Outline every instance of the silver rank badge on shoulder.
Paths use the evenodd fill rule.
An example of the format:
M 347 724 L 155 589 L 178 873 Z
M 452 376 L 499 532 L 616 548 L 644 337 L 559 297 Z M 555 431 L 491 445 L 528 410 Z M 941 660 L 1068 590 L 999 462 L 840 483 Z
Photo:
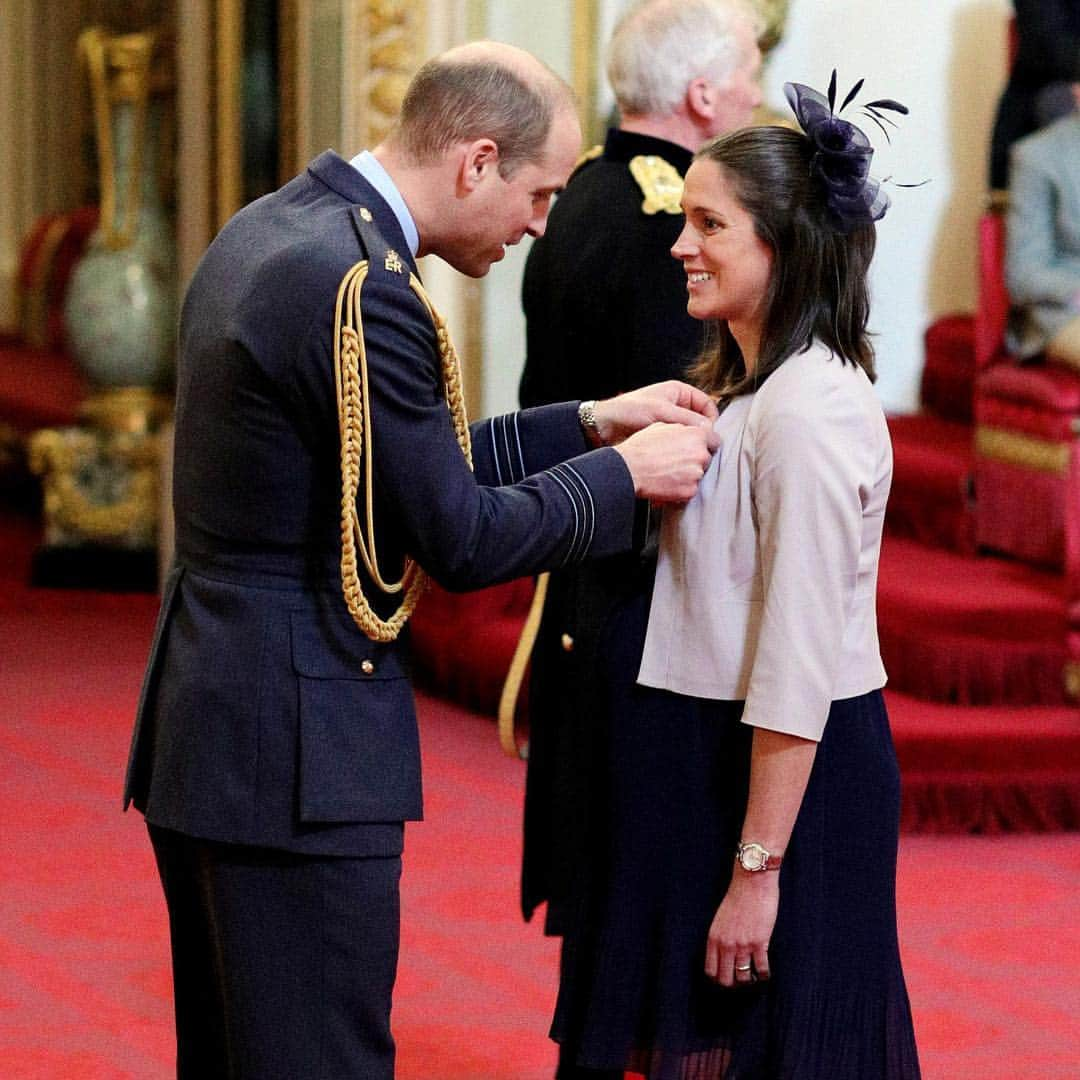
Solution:
M 384 265 L 386 270 L 392 272 L 399 274 L 403 273 L 404 266 L 397 252 L 392 249 L 388 249 L 386 253 Z

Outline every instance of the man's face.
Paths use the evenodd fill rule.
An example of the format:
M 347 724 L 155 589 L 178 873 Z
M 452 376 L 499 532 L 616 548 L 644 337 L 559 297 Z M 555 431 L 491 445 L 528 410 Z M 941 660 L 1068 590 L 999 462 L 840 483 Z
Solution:
M 750 123 L 754 109 L 761 103 L 762 95 L 758 81 L 762 58 L 750 23 L 740 22 L 737 35 L 742 60 L 736 70 L 725 83 L 716 85 L 717 107 L 713 118 L 714 122 L 710 137 L 733 131 L 746 126 Z
M 582 136 L 576 116 L 569 108 L 556 113 L 543 151 L 538 160 L 522 164 L 507 179 L 493 166 L 487 170 L 481 182 L 468 197 L 454 240 L 443 257 L 459 271 L 475 279 L 486 275 L 492 264 L 504 257 L 506 247 L 519 243 L 526 234 L 537 238 L 543 234 L 553 196 L 564 187 L 580 153 Z

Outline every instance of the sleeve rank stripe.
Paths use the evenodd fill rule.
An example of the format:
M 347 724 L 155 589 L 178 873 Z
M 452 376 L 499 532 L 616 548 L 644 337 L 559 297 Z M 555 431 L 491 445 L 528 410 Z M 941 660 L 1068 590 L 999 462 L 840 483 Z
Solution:
M 504 416 L 499 418 L 500 425 L 502 436 L 502 442 L 506 460 L 507 469 L 510 475 L 511 483 L 517 483 L 522 477 L 515 474 L 511 454 L 509 434 L 509 416 Z
M 573 506 L 575 517 L 575 528 L 573 537 L 564 562 L 579 561 L 587 555 L 591 547 L 595 533 L 595 506 L 591 492 L 580 474 L 566 462 L 549 471 L 562 488 Z
M 518 415 L 514 413 L 490 418 L 489 423 L 489 435 L 499 485 L 517 483 L 525 478 L 526 473 L 518 423 Z
M 492 417 L 489 421 L 489 435 L 492 447 L 492 455 L 496 471 L 498 485 L 502 486 L 504 482 L 500 460 L 499 451 L 499 443 L 495 431 L 496 418 Z
M 581 519 L 584 509 L 584 505 L 580 499 L 580 494 L 572 490 L 570 484 L 559 475 L 560 466 L 548 471 L 548 475 L 560 486 L 571 506 L 574 518 L 574 531 L 561 565 L 565 566 L 578 558 L 577 553 L 583 534 L 583 528 Z
M 569 462 L 563 464 L 560 468 L 573 477 L 577 484 L 581 493 L 586 522 L 586 534 L 581 553 L 583 559 L 591 549 L 595 535 L 596 513 L 595 503 L 590 488 L 582 476 Z
M 512 415 L 515 442 L 520 472 L 520 479 L 524 479 L 526 472 L 523 449 L 520 436 L 519 417 L 518 412 Z

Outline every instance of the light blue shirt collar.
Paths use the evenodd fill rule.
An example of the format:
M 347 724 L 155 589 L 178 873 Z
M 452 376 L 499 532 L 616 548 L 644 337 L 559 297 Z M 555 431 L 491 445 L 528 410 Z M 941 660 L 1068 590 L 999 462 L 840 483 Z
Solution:
M 378 192 L 391 208 L 400 225 L 411 253 L 415 259 L 419 248 L 419 234 L 414 220 L 405 202 L 390 175 L 370 151 L 365 150 L 354 157 L 350 163 Z

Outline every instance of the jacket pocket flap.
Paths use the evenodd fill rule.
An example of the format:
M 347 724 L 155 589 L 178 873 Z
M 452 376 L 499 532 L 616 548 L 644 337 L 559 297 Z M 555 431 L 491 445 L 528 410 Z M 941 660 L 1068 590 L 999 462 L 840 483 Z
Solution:
M 353 634 L 345 635 L 327 628 L 322 622 L 314 619 L 307 612 L 292 612 L 290 616 L 292 662 L 295 673 L 305 677 L 319 679 L 380 680 L 405 678 L 408 674 L 403 656 L 403 646 L 397 643 L 382 643 L 371 641 L 358 630 Z

